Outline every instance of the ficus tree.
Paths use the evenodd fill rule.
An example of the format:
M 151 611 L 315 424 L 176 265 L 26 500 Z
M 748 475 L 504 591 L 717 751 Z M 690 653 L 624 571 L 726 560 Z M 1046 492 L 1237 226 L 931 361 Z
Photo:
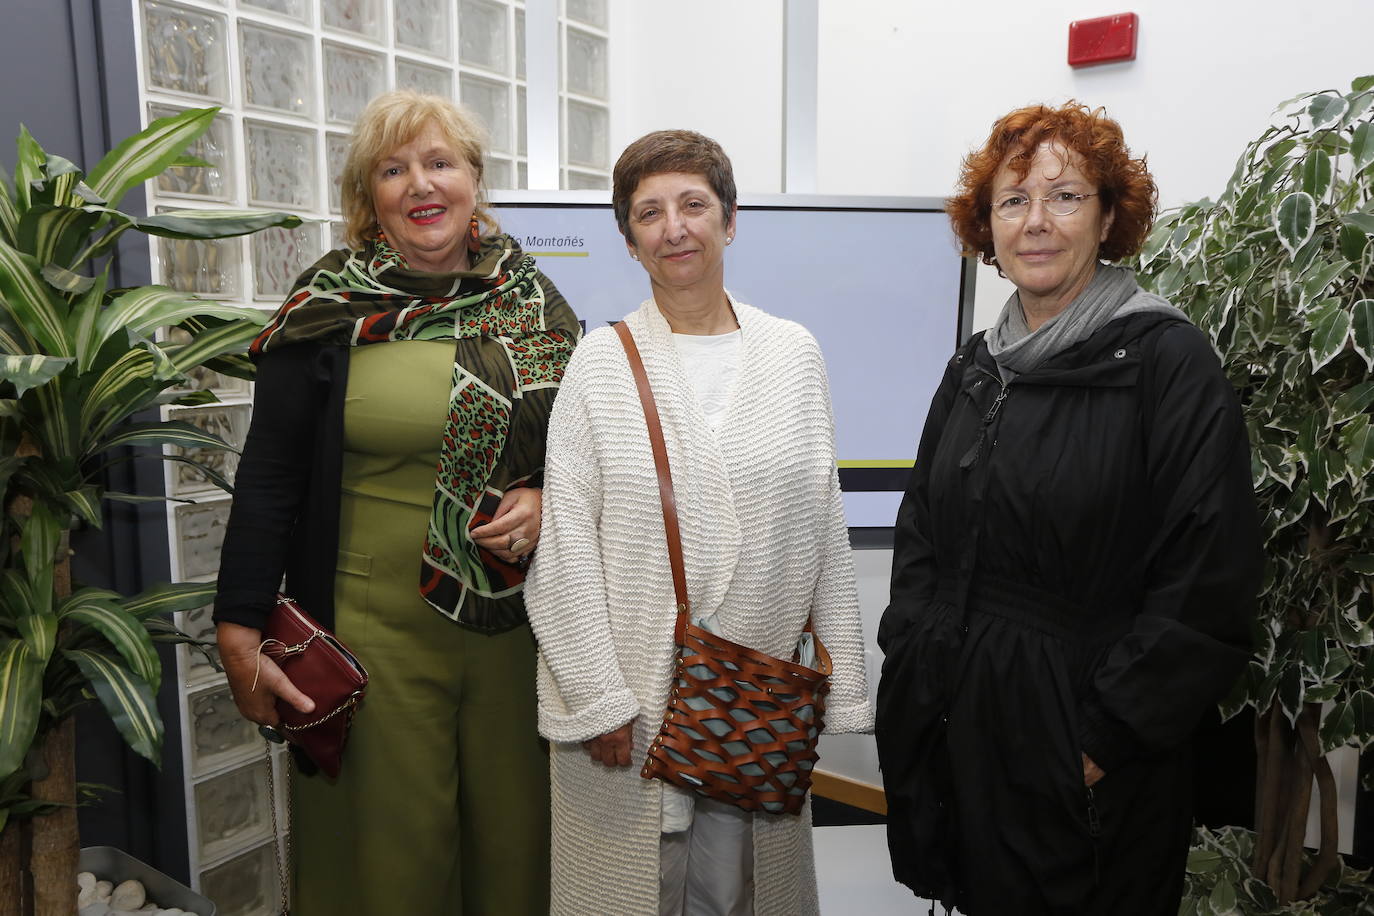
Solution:
M 1348 744 L 1363 749 L 1374 741 L 1374 609 L 1370 589 L 1374 568 L 1374 326 L 1374 77 L 1362 77 L 1346 91 L 1327 90 L 1303 94 L 1280 105 L 1274 123 L 1246 146 L 1223 193 L 1162 215 L 1139 257 L 1140 282 L 1181 307 L 1208 334 L 1241 398 L 1250 438 L 1254 487 L 1263 522 L 1267 568 L 1260 600 L 1256 653 L 1222 710 L 1226 717 L 1253 706 L 1258 760 L 1256 836 L 1246 847 L 1251 873 L 1229 891 L 1257 913 L 1311 897 L 1340 873 L 1336 788 L 1327 753 Z M 1315 787 L 1321 841 L 1315 855 L 1304 855 L 1304 832 Z
M 163 403 L 204 403 L 215 399 L 209 392 L 188 392 L 188 372 L 202 366 L 240 376 L 251 370 L 242 352 L 266 319 L 256 310 L 195 298 L 163 287 L 111 288 L 114 245 L 129 231 L 177 239 L 214 239 L 300 223 L 285 213 L 224 210 L 179 210 L 141 218 L 116 209 L 127 192 L 170 167 L 204 167 L 183 151 L 210 126 L 216 108 L 186 111 L 157 121 L 117 146 L 87 173 L 62 157 L 49 154 L 21 127 L 13 179 L 0 173 L 0 603 L 0 889 L 0 912 L 75 913 L 76 832 L 72 716 L 79 704 L 97 700 L 132 749 L 159 764 L 163 731 L 155 700 L 162 674 L 154 640 L 179 638 L 167 615 L 207 604 L 214 586 L 198 583 L 156 586 L 132 598 L 95 586 L 71 588 L 66 534 L 76 524 L 101 527 L 103 499 L 144 500 L 161 496 L 110 492 L 104 484 L 108 465 L 141 454 L 196 464 L 209 479 L 228 490 L 226 480 L 181 453 L 163 455 L 162 447 L 227 448 L 227 443 L 189 423 L 159 420 L 152 409 Z

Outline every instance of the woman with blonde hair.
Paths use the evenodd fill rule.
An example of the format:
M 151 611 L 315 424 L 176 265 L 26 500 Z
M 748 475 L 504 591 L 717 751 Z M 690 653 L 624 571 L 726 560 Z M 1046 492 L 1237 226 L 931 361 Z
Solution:
M 277 699 L 309 712 L 311 703 L 259 649 L 262 627 L 284 573 L 286 592 L 352 649 L 371 673 L 368 695 L 358 710 L 337 782 L 318 774 L 294 781 L 292 844 L 296 914 L 544 914 L 548 906 L 548 764 L 535 716 L 535 647 L 524 611 L 524 567 L 539 538 L 544 445 L 549 411 L 580 328 L 563 297 L 512 237 L 500 233 L 482 202 L 483 131 L 469 113 L 438 97 L 399 90 L 374 99 L 358 122 L 341 181 L 349 249 L 330 252 L 309 268 L 252 347 L 258 374 L 253 421 L 237 476 L 234 504 L 224 544 L 215 610 L 221 654 L 237 704 L 246 717 L 267 727 L 277 725 Z

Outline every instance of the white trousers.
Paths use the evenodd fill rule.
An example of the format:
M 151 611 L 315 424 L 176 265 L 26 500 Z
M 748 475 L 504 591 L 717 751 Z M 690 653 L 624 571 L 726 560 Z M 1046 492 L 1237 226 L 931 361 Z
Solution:
M 696 795 L 692 824 L 686 831 L 662 834 L 660 844 L 660 916 L 753 916 L 753 858 L 752 815 L 730 805 Z

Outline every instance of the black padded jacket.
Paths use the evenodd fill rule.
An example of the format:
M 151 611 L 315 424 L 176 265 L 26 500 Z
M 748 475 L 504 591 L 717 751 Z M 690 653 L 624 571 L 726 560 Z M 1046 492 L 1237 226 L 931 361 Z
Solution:
M 1246 663 L 1262 565 L 1246 433 L 1238 401 L 1203 333 L 1185 322 L 1156 313 L 1135 313 L 1112 321 L 1089 338 L 1003 385 L 980 334 L 951 358 L 932 404 L 897 523 L 891 598 L 878 637 L 886 655 L 878 697 L 877 738 L 888 802 L 890 847 L 898 880 L 967 914 L 1176 913 L 1190 829 L 1189 738 L 1202 713 L 1227 693 Z M 1083 785 L 1084 753 L 1108 774 L 1092 790 Z

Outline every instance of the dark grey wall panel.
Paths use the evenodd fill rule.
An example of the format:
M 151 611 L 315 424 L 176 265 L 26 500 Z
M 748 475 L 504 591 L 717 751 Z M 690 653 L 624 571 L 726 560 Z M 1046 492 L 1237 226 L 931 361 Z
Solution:
M 0 140 L 0 160 L 9 171 L 14 163 L 14 140 L 20 123 L 24 123 L 46 148 L 78 161 L 83 154 L 81 122 L 76 113 L 78 69 L 74 58 L 71 10 L 67 2 L 48 0 L 7 0 L 5 27 L 0 29 L 0 102 L 0 124 L 4 127 Z
M 14 139 L 22 122 L 46 149 L 90 169 L 115 142 L 140 129 L 133 10 L 131 0 L 5 0 L 6 21 L 0 35 L 0 161 L 11 171 L 14 160 Z M 78 779 L 115 788 L 79 813 L 82 845 L 116 845 L 183 881 L 189 878 L 174 653 L 162 652 L 167 672 L 158 702 L 167 730 L 163 767 L 159 770 L 129 751 L 104 715 L 91 708 L 78 716 Z M 103 531 L 75 531 L 73 573 L 78 582 L 111 587 L 127 595 L 170 577 L 164 509 L 155 504 L 107 504 Z M 123 287 L 149 282 L 150 272 L 146 243 L 134 233 L 127 233 L 117 254 L 114 283 Z M 146 460 L 115 465 L 105 482 L 115 490 L 161 493 L 161 462 Z M 127 212 L 147 212 L 141 188 L 119 204 Z

